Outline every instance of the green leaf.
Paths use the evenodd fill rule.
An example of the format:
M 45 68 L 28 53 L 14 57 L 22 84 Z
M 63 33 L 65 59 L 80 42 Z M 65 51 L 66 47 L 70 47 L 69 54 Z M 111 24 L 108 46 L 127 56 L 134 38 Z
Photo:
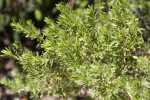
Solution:
M 81 7 L 86 7 L 88 5 L 89 1 L 87 0 L 83 0 L 85 1 L 81 1 L 80 6 Z
M 38 9 L 37 8 L 34 12 L 34 13 L 36 20 L 40 21 L 41 19 L 42 21 L 42 14 L 40 10 Z

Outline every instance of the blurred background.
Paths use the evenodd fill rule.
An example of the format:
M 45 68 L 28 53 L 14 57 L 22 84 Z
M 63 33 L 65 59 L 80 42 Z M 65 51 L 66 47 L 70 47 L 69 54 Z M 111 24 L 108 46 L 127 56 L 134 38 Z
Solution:
M 45 17 L 49 17 L 56 21 L 59 16 L 59 12 L 56 8 L 56 4 L 61 3 L 59 2 L 70 3 L 71 9 L 77 10 L 78 14 L 82 14 L 82 10 L 88 7 L 88 5 L 94 5 L 95 8 L 98 9 L 102 7 L 102 3 L 104 4 L 103 7 L 103 11 L 107 12 L 108 2 L 112 0 L 0 0 L 0 51 L 10 45 L 15 41 L 21 41 L 22 44 L 31 50 L 36 51 L 42 51 L 42 49 L 40 48 L 36 48 L 35 45 L 37 44 L 36 41 L 24 37 L 20 34 L 16 32 L 10 27 L 10 23 L 14 21 L 18 22 L 19 21 L 23 22 L 24 24 L 27 20 L 31 19 L 36 27 L 41 29 L 42 30 L 45 26 L 45 24 L 43 20 Z M 143 51 L 137 54 L 143 55 L 147 55 L 145 56 L 149 57 L 150 45 L 149 46 L 150 38 L 150 0 L 131 0 L 131 8 L 130 8 L 133 12 L 138 17 L 140 21 L 139 23 L 139 27 L 141 27 L 141 31 L 144 33 L 142 35 L 144 43 Z M 11 59 L 5 58 L 0 57 L 0 79 L 5 76 L 10 79 L 13 76 L 11 72 L 14 69 L 18 68 L 18 65 L 16 65 L 15 61 Z M 30 100 L 29 98 L 29 94 L 14 94 L 16 93 L 10 91 L 2 85 L 0 83 L 0 100 Z M 45 99 L 43 100 L 55 100 L 55 98 L 53 97 L 45 97 Z M 81 97 L 77 97 L 77 100 L 81 100 L 85 99 Z M 0 52 L 0 56 L 2 53 Z

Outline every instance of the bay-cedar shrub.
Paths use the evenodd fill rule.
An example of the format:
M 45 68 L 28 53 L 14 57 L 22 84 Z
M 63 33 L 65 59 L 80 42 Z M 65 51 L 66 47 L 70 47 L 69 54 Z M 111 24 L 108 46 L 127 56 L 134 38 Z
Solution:
M 149 72 L 150 68 L 147 57 L 135 56 L 135 52 L 141 49 L 142 42 L 140 29 L 137 27 L 138 23 L 138 18 L 134 15 L 129 6 L 129 0 L 113 0 L 107 4 L 109 8 L 107 12 L 104 12 L 102 8 L 97 9 L 90 5 L 83 13 L 81 17 L 76 11 L 77 10 L 72 10 L 68 4 L 58 4 L 57 7 L 61 14 L 60 15 L 57 22 L 55 22 L 46 16 L 45 20 L 47 27 L 41 31 L 35 27 L 31 20 L 25 24 L 13 22 L 11 25 L 17 32 L 22 33 L 26 37 L 37 40 L 43 51 L 42 53 L 32 51 L 23 46 L 20 42 L 15 42 L 12 46 L 2 50 L 3 56 L 12 58 L 18 61 L 22 65 L 23 73 L 16 70 L 14 71 L 16 74 L 14 80 L 9 80 L 5 78 L 1 80 L 2 84 L 16 92 L 28 92 L 32 93 L 31 97 L 36 98 L 42 97 L 46 94 L 65 98 L 69 97 L 73 98 L 81 95 L 81 90 L 89 93 L 92 99 L 97 98 L 107 100 L 146 100 L 150 99 L 150 86 L 149 82 L 150 76 Z

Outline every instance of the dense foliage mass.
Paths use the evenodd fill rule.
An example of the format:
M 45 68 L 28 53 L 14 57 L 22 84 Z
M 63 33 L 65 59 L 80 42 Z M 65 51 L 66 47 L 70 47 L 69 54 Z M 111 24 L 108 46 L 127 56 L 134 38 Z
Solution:
M 149 87 L 150 75 L 149 73 L 150 69 L 147 57 L 135 56 L 135 52 L 141 49 L 142 45 L 142 41 L 140 29 L 137 27 L 138 23 L 138 19 L 129 8 L 129 0 L 113 0 L 108 3 L 107 12 L 102 8 L 98 9 L 94 9 L 93 6 L 89 6 L 87 10 L 84 11 L 84 16 L 79 16 L 76 10 L 72 10 L 68 4 L 58 4 L 57 8 L 61 13 L 56 23 L 49 18 L 44 18 L 47 26 L 42 32 L 33 25 L 32 21 L 27 21 L 26 25 L 19 23 L 11 23 L 11 26 L 17 31 L 21 33 L 26 36 L 36 40 L 40 43 L 37 45 L 44 49 L 42 53 L 29 50 L 23 46 L 18 42 L 14 43 L 11 47 L 6 49 L 2 51 L 6 57 L 10 57 L 16 59 L 22 66 L 23 72 L 14 71 L 16 74 L 15 79 L 11 80 L 4 79 L 0 82 L 14 91 L 19 92 L 29 92 L 33 93 L 33 97 L 38 98 L 39 94 L 41 97 L 45 94 L 52 94 L 52 95 L 66 98 L 69 96 L 73 98 L 74 96 L 81 95 L 80 92 L 82 90 L 90 92 L 91 98 L 96 98 L 114 100 L 120 99 L 122 100 L 126 99 L 133 100 L 146 100 L 150 99 L 150 92 Z

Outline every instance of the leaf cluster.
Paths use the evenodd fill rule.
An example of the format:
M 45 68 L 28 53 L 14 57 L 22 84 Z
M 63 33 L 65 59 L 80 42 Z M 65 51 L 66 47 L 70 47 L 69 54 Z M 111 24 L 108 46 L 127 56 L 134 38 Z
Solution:
M 19 32 L 21 32 L 27 37 L 38 40 L 40 45 L 44 50 L 41 55 L 39 52 L 34 52 L 25 48 L 18 42 L 14 43 L 13 49 L 6 48 L 6 49 L 2 51 L 6 57 L 11 57 L 17 60 L 22 64 L 23 72 L 16 72 L 16 78 L 13 80 L 4 79 L 0 82 L 13 90 L 17 92 L 32 92 L 34 95 L 34 97 L 38 97 L 38 94 L 41 94 L 41 98 L 45 93 L 53 95 L 66 98 L 69 96 L 73 97 L 80 94 L 81 89 L 84 89 L 86 91 L 90 91 L 92 98 L 107 99 L 113 100 L 123 99 L 121 100 L 127 99 L 131 100 L 143 99 L 147 100 L 150 99 L 149 90 L 149 64 L 147 63 L 148 59 L 143 57 L 139 57 L 135 56 L 135 51 L 139 50 L 142 44 L 141 37 L 141 33 L 138 27 L 138 20 L 131 10 L 129 8 L 129 0 L 113 0 L 108 3 L 109 11 L 105 13 L 102 8 L 98 10 L 93 8 L 93 6 L 89 6 L 88 9 L 84 10 L 84 16 L 81 17 L 78 15 L 76 10 L 72 10 L 68 4 L 58 4 L 57 9 L 61 12 L 60 16 L 57 22 L 55 22 L 46 16 L 45 20 L 47 27 L 40 33 L 39 29 L 35 28 L 31 21 L 27 21 L 26 25 L 19 23 L 11 23 L 12 27 Z

